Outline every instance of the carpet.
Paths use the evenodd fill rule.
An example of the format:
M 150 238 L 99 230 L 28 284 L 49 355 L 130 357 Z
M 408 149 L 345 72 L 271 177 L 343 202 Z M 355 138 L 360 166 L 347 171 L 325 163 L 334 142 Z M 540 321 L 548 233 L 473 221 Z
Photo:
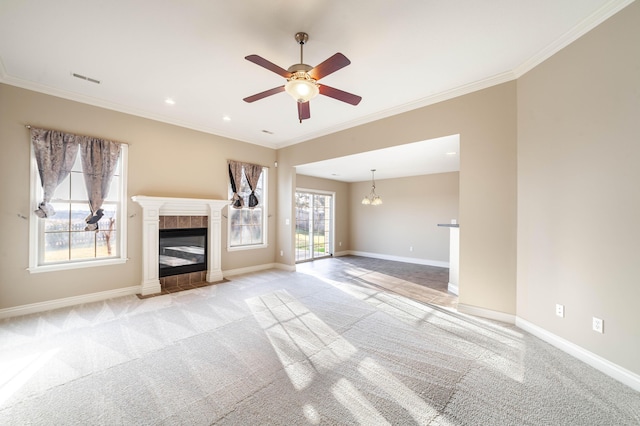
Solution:
M 340 277 L 271 270 L 239 276 L 225 283 L 142 300 L 131 296 L 0 321 L 0 425 L 255 425 L 349 424 L 493 425 L 640 425 L 640 394 L 514 326 L 473 317 L 358 283 L 363 278 L 345 273 Z

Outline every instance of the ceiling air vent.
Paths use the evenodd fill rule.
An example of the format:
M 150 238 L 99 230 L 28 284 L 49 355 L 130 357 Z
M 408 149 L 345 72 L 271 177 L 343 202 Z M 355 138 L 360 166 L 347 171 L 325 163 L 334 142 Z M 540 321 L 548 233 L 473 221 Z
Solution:
M 100 84 L 101 83 L 99 80 L 85 76 L 80 74 L 74 73 L 72 73 L 72 76 L 77 78 L 91 82 L 96 84 Z

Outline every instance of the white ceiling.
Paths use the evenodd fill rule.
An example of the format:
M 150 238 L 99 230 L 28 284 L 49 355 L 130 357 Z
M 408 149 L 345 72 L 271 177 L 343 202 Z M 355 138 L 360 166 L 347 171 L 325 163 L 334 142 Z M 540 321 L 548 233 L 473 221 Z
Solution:
M 280 148 L 516 78 L 627 5 L 633 0 L 496 0 L 482 2 L 475 0 L 405 0 L 399 3 L 386 0 L 240 0 L 236 1 L 190 0 L 55 0 L 0 0 L 0 82 L 264 146 Z M 355 107 L 321 95 L 311 101 L 311 119 L 298 123 L 295 101 L 283 92 L 250 104 L 241 99 L 284 84 L 283 78 L 244 59 L 248 54 L 257 54 L 285 69 L 299 61 L 299 49 L 293 35 L 302 30 L 311 36 L 304 49 L 304 62 L 314 66 L 340 51 L 353 63 L 319 82 L 363 97 L 362 103 Z M 97 80 L 99 84 L 71 76 L 75 73 Z M 165 98 L 173 98 L 175 105 L 165 104 Z M 375 166 L 363 163 L 367 171 Z
M 459 147 L 459 134 L 444 137 L 361 153 L 303 165 L 296 167 L 296 172 L 300 174 L 346 182 L 357 182 L 371 180 L 372 176 L 371 169 L 375 169 L 375 179 L 380 180 L 393 178 L 459 171 L 460 162 Z

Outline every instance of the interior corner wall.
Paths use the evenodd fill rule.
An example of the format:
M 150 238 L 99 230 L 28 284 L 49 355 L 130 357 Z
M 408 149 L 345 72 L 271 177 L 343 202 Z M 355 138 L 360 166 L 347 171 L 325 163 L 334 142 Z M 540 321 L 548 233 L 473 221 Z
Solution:
M 517 311 L 519 317 L 640 375 L 640 311 L 637 306 L 640 295 L 640 189 L 640 2 L 635 2 L 519 79 L 518 84 L 518 212 Z M 604 335 L 592 331 L 592 316 L 604 319 Z M 555 315 L 555 304 L 565 305 L 564 319 Z
M 0 309 L 9 308 L 115 290 L 140 285 L 142 278 L 142 220 L 140 207 L 129 199 L 133 195 L 139 195 L 217 199 L 228 199 L 228 179 L 227 158 L 251 162 L 269 167 L 269 201 L 272 211 L 276 210 L 277 172 L 272 166 L 276 157 L 275 150 L 84 104 L 0 83 L 0 191 L 3 201 L 0 211 L 0 234 L 2 238 L 0 249 Z M 27 271 L 29 254 L 29 220 L 35 207 L 30 200 L 30 139 L 26 124 L 74 133 L 97 136 L 129 144 L 128 189 L 128 260 L 125 264 L 32 274 Z M 222 269 L 227 270 L 273 263 L 275 258 L 275 218 L 269 220 L 269 247 L 264 249 L 222 253 Z M 223 241 L 226 241 L 226 220 L 223 219 Z
M 450 172 L 392 179 L 376 180 L 376 193 L 383 199 L 382 206 L 361 205 L 361 199 L 371 191 L 371 181 L 351 183 L 352 196 L 350 201 L 351 223 L 351 250 L 408 262 L 447 267 L 449 263 L 449 249 L 450 233 L 449 228 L 438 227 L 438 224 L 450 224 L 452 219 L 458 220 L 459 210 L 459 172 Z
M 459 134 L 461 162 L 459 182 L 460 263 L 459 282 L 459 303 L 515 316 L 516 299 L 516 82 L 512 81 L 466 95 L 352 128 L 278 150 L 279 178 L 284 187 L 295 181 L 295 166 L 312 162 L 445 136 Z M 284 263 L 294 265 L 292 225 L 280 223 L 278 246 L 285 252 Z M 291 214 L 292 201 L 279 203 L 278 216 Z

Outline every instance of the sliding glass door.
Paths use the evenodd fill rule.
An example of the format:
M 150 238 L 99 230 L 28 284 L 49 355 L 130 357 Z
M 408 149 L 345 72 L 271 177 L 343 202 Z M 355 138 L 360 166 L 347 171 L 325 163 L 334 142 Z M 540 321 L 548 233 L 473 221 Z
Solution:
M 296 213 L 295 258 L 296 262 L 300 262 L 333 255 L 333 213 L 334 195 L 330 193 L 325 193 L 300 190 L 295 193 L 296 207 Z

